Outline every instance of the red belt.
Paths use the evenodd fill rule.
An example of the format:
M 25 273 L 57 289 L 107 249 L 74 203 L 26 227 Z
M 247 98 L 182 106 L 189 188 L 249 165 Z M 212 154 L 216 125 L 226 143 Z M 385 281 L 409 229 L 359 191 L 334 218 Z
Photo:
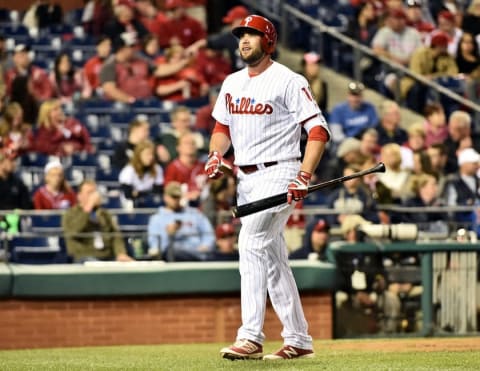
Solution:
M 240 170 L 244 173 L 246 174 L 250 174 L 256 172 L 256 171 L 261 169 L 264 167 L 270 167 L 278 164 L 278 161 L 274 161 L 272 162 L 267 162 L 262 164 L 256 165 L 251 165 L 239 166 Z

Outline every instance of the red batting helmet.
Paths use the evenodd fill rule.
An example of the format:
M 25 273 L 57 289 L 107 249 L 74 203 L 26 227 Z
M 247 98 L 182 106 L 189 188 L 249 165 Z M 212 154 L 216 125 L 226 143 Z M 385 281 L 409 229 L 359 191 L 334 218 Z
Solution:
M 276 45 L 277 37 L 277 33 L 275 28 L 271 21 L 264 17 L 257 15 L 249 15 L 242 20 L 239 26 L 235 27 L 231 32 L 239 39 L 243 33 L 249 30 L 254 30 L 261 33 L 263 35 L 261 41 L 262 48 L 265 53 L 269 54 L 273 54 Z

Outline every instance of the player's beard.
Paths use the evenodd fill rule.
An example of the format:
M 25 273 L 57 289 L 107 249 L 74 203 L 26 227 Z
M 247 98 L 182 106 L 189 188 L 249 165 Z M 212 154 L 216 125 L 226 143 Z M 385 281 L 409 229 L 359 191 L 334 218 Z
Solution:
M 253 66 L 255 66 L 264 58 L 266 54 L 261 48 L 257 49 L 249 55 L 250 56 L 244 57 L 240 52 L 240 56 L 243 62 L 249 66 L 255 67 Z

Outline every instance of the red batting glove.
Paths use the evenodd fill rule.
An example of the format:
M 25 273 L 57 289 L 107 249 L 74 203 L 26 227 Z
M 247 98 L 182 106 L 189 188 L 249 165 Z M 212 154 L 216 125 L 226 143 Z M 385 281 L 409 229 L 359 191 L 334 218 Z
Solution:
M 309 172 L 299 171 L 296 177 L 288 186 L 287 200 L 288 204 L 291 204 L 292 200 L 298 201 L 303 199 L 308 195 L 308 190 L 309 182 L 312 176 Z
M 210 179 L 216 179 L 220 178 L 223 174 L 223 173 L 220 169 L 220 167 L 223 161 L 223 157 L 219 152 L 215 151 L 213 151 L 208 155 L 208 159 L 205 165 L 205 171 Z

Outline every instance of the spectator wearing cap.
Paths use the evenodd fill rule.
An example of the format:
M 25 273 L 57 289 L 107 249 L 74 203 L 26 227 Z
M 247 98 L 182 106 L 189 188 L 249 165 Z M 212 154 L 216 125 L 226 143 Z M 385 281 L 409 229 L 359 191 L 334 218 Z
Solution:
M 363 84 L 352 80 L 347 87 L 348 92 L 347 101 L 340 103 L 333 107 L 329 117 L 329 124 L 332 134 L 332 139 L 337 146 L 346 137 L 355 137 L 360 136 L 365 129 L 375 126 L 378 121 L 378 117 L 374 105 L 369 102 L 364 100 L 363 96 L 363 92 L 365 88 Z M 335 145 L 333 149 L 334 152 L 336 148 Z
M 134 45 L 137 46 L 138 41 L 144 38 L 149 32 L 141 22 L 135 18 L 135 0 L 118 0 L 113 7 L 113 13 L 114 17 L 105 25 L 104 34 L 114 41 L 119 35 L 126 33 L 131 35 L 131 39 L 135 41 Z
M 407 25 L 407 16 L 403 9 L 399 8 L 389 10 L 385 21 L 385 25 L 378 30 L 373 39 L 371 45 L 376 55 L 382 56 L 404 66 L 408 66 L 413 52 L 422 45 L 421 37 L 417 30 Z
M 310 86 L 313 95 L 323 113 L 325 114 L 327 109 L 328 101 L 328 86 L 326 82 L 321 78 L 321 71 L 322 57 L 318 53 L 314 52 L 309 52 L 304 54 L 301 63 L 301 73 L 307 80 Z
M 435 29 L 435 25 L 427 21 L 425 15 L 423 8 L 422 1 L 420 0 L 407 0 L 406 5 L 406 10 L 405 10 L 407 18 L 407 25 L 416 29 L 420 33 L 422 40 L 425 40 L 429 33 Z
M 0 210 L 27 209 L 31 209 L 32 207 L 31 196 L 27 187 L 23 181 L 15 174 L 16 166 L 15 161 L 13 161 L 9 155 L 3 151 L 0 151 L 0 194 L 2 195 L 0 198 Z
M 448 54 L 452 56 L 456 56 L 457 50 L 463 31 L 463 30 L 456 26 L 456 21 L 455 14 L 448 10 L 444 10 L 439 12 L 437 16 L 437 29 L 433 30 L 425 41 L 426 45 L 431 45 L 433 38 L 436 34 L 440 32 L 445 34 L 448 38 L 447 50 Z
M 454 59 L 447 51 L 449 40 L 448 35 L 442 32 L 437 32 L 431 37 L 430 46 L 423 47 L 418 49 L 413 53 L 409 66 L 411 71 L 428 79 L 435 79 L 441 77 L 450 77 L 458 75 L 458 67 Z M 426 103 L 427 87 L 407 76 L 401 79 L 400 85 L 401 95 L 406 99 L 408 107 L 418 112 L 422 112 Z
M 480 155 L 474 148 L 466 148 L 459 151 L 457 160 L 458 162 L 458 170 L 455 174 L 452 180 L 447 183 L 446 192 L 446 201 L 448 206 L 478 206 L 480 199 L 480 182 L 477 174 L 479 169 L 480 161 Z M 459 223 L 458 227 L 472 229 L 472 212 L 456 212 L 453 217 L 455 222 Z
M 228 25 L 227 29 L 217 33 L 210 35 L 206 38 L 201 39 L 192 44 L 186 49 L 187 53 L 197 54 L 201 48 L 206 48 L 218 52 L 223 53 L 223 51 L 227 51 L 230 60 L 231 72 L 237 71 L 245 67 L 245 64 L 240 57 L 238 50 L 238 42 L 231 32 L 233 28 L 237 27 L 244 18 L 249 15 L 248 9 L 241 5 L 232 7 L 222 19 L 224 24 Z
M 356 178 L 343 182 L 341 186 L 329 194 L 326 201 L 326 204 L 328 208 L 335 211 L 337 213 L 327 216 L 326 219 L 330 225 L 340 225 L 346 216 L 352 214 L 358 214 L 365 218 L 365 219 L 375 223 L 379 222 L 376 203 L 371 194 L 363 182 L 362 178 Z M 356 172 L 361 171 L 359 167 L 351 165 L 347 165 L 344 169 L 343 176 L 348 176 Z
M 46 164 L 44 170 L 44 184 L 33 193 L 33 203 L 35 209 L 68 209 L 76 204 L 76 194 L 70 186 L 65 178 L 64 169 L 60 161 L 56 160 L 52 160 Z
M 463 16 L 461 29 L 465 32 L 470 33 L 475 39 L 480 33 L 480 0 L 472 0 L 465 13 Z
M 214 230 L 208 219 L 199 209 L 182 205 L 183 192 L 181 184 L 177 182 L 171 182 L 164 187 L 164 198 L 165 206 L 161 206 L 158 210 L 150 219 L 148 225 L 148 241 L 149 247 L 148 251 L 149 255 L 158 257 L 167 261 L 203 261 L 208 259 L 209 254 L 211 254 L 215 247 L 215 235 Z
M 377 131 L 379 136 L 378 141 L 379 145 L 382 146 L 388 143 L 396 143 L 400 145 L 404 144 L 407 140 L 407 131 L 401 127 L 401 111 L 399 105 L 395 102 L 391 100 L 383 100 L 379 108 L 380 114 L 380 120 L 375 128 Z
M 179 44 L 186 48 L 199 40 L 204 39 L 207 35 L 206 31 L 201 22 L 187 14 L 186 9 L 190 4 L 184 0 L 165 0 L 164 7 L 168 19 L 162 26 L 162 30 L 159 36 L 160 47 L 165 48 L 170 46 Z
M 18 77 L 23 77 L 27 78 L 29 91 L 32 95 L 37 103 L 38 103 L 51 98 L 54 96 L 54 89 L 49 79 L 48 74 L 45 70 L 32 64 L 29 52 L 30 50 L 28 46 L 24 44 L 19 44 L 14 48 L 13 61 L 13 67 L 7 71 L 5 76 L 5 80 L 7 88 L 7 95 L 12 96 L 12 87 L 14 80 Z
M 302 246 L 293 251 L 289 255 L 289 259 L 295 260 L 296 259 L 301 259 L 318 260 L 326 262 L 335 262 L 328 247 L 330 235 L 330 227 L 327 221 L 322 218 L 317 218 L 307 225 L 303 239 Z
M 13 158 L 20 156 L 33 150 L 33 135 L 32 126 L 24 121 L 23 109 L 19 103 L 15 102 L 9 102 L 6 106 L 0 119 L 0 142 L 2 145 L 4 150 Z
M 100 72 L 102 67 L 104 63 L 110 55 L 112 47 L 112 42 L 110 38 L 106 36 L 101 36 L 103 37 L 99 37 L 96 43 L 96 55 L 93 56 L 86 61 L 83 67 L 83 72 L 85 76 L 86 80 L 85 82 L 89 85 L 90 89 L 98 95 L 97 90 L 101 86 L 100 79 Z
M 230 223 L 223 223 L 218 225 L 215 229 L 216 243 L 216 247 L 214 251 L 209 255 L 208 260 L 215 261 L 238 261 L 239 255 L 237 248 L 236 249 L 237 236 L 234 225 Z

